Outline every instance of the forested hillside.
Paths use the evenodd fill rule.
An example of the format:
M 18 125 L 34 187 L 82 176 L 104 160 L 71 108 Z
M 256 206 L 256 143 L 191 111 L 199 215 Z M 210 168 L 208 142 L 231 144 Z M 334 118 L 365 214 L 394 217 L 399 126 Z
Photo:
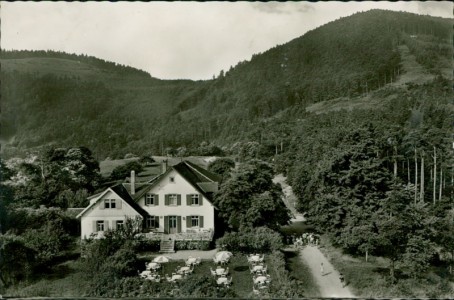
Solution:
M 299 38 L 252 57 L 250 61 L 241 62 L 227 71 L 221 71 L 216 79 L 207 81 L 161 80 L 153 78 L 144 72 L 91 57 L 39 51 L 2 51 L 2 117 L 2 139 L 12 141 L 4 150 L 7 155 L 51 143 L 57 146 L 82 145 L 89 147 L 98 158 L 121 157 L 130 152 L 138 154 L 150 153 L 161 154 L 165 149 L 183 147 L 196 148 L 203 141 L 230 148 L 236 142 L 255 142 L 260 144 L 261 150 L 269 155 L 275 153 L 277 139 L 285 139 L 284 125 L 275 124 L 263 131 L 263 122 L 274 124 L 272 120 L 279 120 L 279 115 L 322 101 L 344 97 L 348 99 L 361 96 L 395 81 L 403 72 L 398 47 L 405 44 L 430 73 L 440 72 L 452 55 L 451 20 L 400 12 L 373 10 L 334 21 L 311 31 Z M 287 124 L 305 116 L 294 114 Z

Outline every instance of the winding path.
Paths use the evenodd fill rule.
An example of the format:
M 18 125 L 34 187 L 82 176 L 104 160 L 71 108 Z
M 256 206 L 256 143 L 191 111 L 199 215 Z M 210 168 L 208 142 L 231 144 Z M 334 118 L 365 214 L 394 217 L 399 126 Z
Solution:
M 354 298 L 355 296 L 351 292 L 348 287 L 342 284 L 339 278 L 339 272 L 335 270 L 333 266 L 319 249 L 315 246 L 306 246 L 304 249 L 300 250 L 299 256 L 309 267 L 314 278 L 318 284 L 321 297 L 348 298 Z M 286 177 L 279 173 L 272 181 L 281 185 L 284 195 L 283 200 L 285 204 L 289 209 L 293 215 L 292 222 L 303 221 L 305 220 L 303 215 L 297 212 L 295 208 L 296 197 L 293 193 L 292 189 L 286 182 Z M 321 275 L 321 266 L 322 262 L 324 267 L 324 273 Z

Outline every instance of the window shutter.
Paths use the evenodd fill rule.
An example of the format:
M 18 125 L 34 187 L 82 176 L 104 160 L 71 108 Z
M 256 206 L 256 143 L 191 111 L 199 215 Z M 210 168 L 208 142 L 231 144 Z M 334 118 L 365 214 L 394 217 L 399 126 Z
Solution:
M 191 196 L 192 195 L 188 194 L 186 196 L 186 203 L 189 207 L 191 204 Z
M 105 220 L 104 223 L 104 231 L 107 231 L 109 227 L 109 221 Z
M 159 216 L 155 216 L 154 219 L 155 219 L 155 223 L 156 229 L 159 229 L 160 225 L 159 227 Z
M 181 231 L 181 226 L 182 228 L 181 223 L 181 216 L 177 216 L 177 233 L 180 233 Z
M 204 227 L 204 225 L 203 218 L 204 220 L 203 216 L 199 216 L 199 227 L 202 228 Z
M 203 205 L 203 198 L 202 194 L 199 194 L 199 204 L 200 206 Z
M 114 201 L 116 202 L 116 208 L 118 209 L 122 209 L 122 199 L 118 199 Z
M 155 194 L 154 197 L 155 201 L 154 199 L 155 202 L 154 203 L 155 205 L 159 205 L 159 194 Z
M 169 196 L 167 193 L 165 196 L 165 205 L 169 205 Z
M 177 205 L 181 205 L 181 196 L 179 193 L 177 196 Z
M 192 227 L 191 216 L 186 216 L 186 226 L 187 228 L 191 228 Z
M 100 203 L 99 209 L 104 209 L 105 207 L 105 205 L 104 200 L 101 200 L 101 205 Z
M 168 234 L 169 232 L 169 218 L 168 216 L 164 216 L 164 233 Z
M 116 222 L 118 221 L 115 220 L 110 221 L 112 222 L 112 229 L 115 230 L 117 229 L 117 227 L 116 224 L 117 226 Z
M 93 233 L 96 233 L 97 231 L 97 221 L 93 221 Z

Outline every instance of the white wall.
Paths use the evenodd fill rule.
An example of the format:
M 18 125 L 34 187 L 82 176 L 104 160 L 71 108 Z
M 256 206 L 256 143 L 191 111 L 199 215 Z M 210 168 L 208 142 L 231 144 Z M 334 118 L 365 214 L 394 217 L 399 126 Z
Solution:
M 174 170 L 172 170 L 153 187 L 148 193 L 157 194 L 159 195 L 159 205 L 155 206 L 145 206 L 145 195 L 137 203 L 152 216 L 159 216 L 159 232 L 164 232 L 164 216 L 181 216 L 181 232 L 186 232 L 186 221 L 182 218 L 193 215 L 203 216 L 203 229 L 214 229 L 214 207 L 207 199 L 202 196 L 202 206 L 188 206 L 186 202 L 186 195 L 191 194 L 199 194 L 199 192 L 178 173 Z M 181 194 L 181 206 L 165 206 L 165 194 Z M 174 183 L 170 182 L 170 177 L 174 177 Z
M 127 217 L 131 218 L 135 218 L 136 216 L 140 216 L 132 207 L 123 200 L 115 193 L 110 190 L 100 198 L 94 206 L 91 207 L 81 218 L 81 239 L 88 238 L 94 231 L 94 227 L 93 222 L 102 220 L 107 221 L 104 229 L 107 230 L 107 227 L 113 229 L 114 229 L 117 220 L 126 220 Z M 104 207 L 104 199 L 116 199 L 117 208 L 111 209 L 101 209 L 101 207 Z M 121 209 L 118 208 L 118 204 L 121 200 Z

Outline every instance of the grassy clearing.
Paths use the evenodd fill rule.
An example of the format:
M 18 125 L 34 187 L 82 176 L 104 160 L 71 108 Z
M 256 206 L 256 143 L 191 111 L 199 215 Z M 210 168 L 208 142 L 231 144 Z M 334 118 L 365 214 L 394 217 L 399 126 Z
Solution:
M 50 273 L 42 274 L 42 278 L 32 282 L 25 282 L 7 289 L 3 296 L 8 297 L 80 297 L 84 295 L 84 291 L 86 290 L 90 280 L 82 270 L 78 261 L 71 260 L 54 267 Z
M 284 253 L 286 260 L 286 269 L 289 271 L 291 279 L 296 279 L 302 282 L 303 287 L 304 291 L 304 296 L 310 298 L 321 297 L 319 287 L 312 275 L 312 274 L 309 268 L 301 258 L 298 251 L 290 250 L 285 250 Z
M 406 278 L 401 275 L 397 283 L 393 285 L 389 279 L 388 261 L 379 257 L 370 257 L 369 261 L 365 263 L 365 258 L 356 258 L 344 254 L 338 249 L 333 247 L 324 236 L 321 242 L 320 249 L 327 257 L 337 270 L 344 274 L 346 282 L 354 295 L 358 297 L 377 298 L 391 298 L 400 297 L 423 298 L 452 298 L 454 294 L 454 290 L 446 275 L 437 274 L 432 269 L 424 278 L 418 279 Z M 399 275 L 399 270 L 396 270 L 396 275 Z

